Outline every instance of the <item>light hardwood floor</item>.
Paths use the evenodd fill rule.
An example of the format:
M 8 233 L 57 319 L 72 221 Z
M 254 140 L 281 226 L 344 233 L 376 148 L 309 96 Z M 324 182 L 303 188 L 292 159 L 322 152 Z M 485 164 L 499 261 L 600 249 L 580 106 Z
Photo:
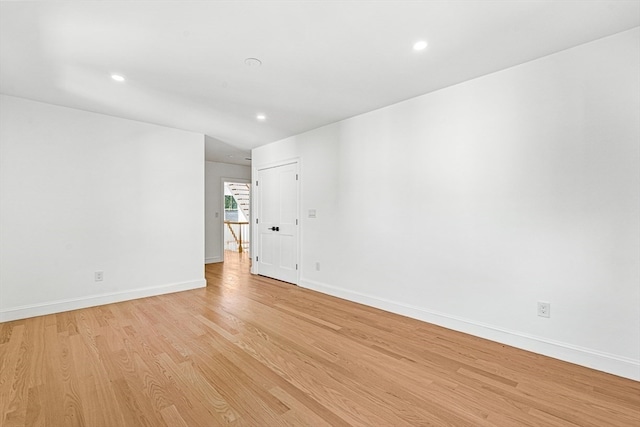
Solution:
M 0 324 L 0 426 L 164 427 L 233 425 L 238 426 L 446 426 L 640 426 L 640 383 L 631 381 L 316 293 L 269 279 L 248 275 L 247 259 L 230 252 L 226 263 L 206 266 L 208 288 Z

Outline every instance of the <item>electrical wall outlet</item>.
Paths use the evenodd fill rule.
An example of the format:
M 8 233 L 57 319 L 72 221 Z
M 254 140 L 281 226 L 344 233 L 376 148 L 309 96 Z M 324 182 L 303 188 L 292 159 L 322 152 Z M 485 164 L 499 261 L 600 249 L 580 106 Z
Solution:
M 103 281 L 104 279 L 104 271 L 96 271 L 94 274 L 94 281 L 96 282 Z
M 537 312 L 538 316 L 543 317 L 549 318 L 550 316 L 550 303 L 546 302 L 538 301 L 537 306 Z

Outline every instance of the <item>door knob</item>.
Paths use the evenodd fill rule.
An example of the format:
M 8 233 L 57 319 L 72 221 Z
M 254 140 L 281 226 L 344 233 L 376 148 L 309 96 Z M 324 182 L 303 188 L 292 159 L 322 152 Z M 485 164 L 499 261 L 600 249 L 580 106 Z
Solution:
M 279 227 L 274 227 L 276 226 L 270 228 L 272 229 L 270 230 L 275 231 L 279 231 Z

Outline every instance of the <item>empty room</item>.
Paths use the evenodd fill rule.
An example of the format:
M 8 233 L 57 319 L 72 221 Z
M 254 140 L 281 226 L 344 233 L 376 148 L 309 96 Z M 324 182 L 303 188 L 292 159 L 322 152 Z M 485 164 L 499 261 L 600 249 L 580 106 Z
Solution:
M 640 0 L 462 0 L 0 1 L 0 427 L 421 426 L 640 426 Z

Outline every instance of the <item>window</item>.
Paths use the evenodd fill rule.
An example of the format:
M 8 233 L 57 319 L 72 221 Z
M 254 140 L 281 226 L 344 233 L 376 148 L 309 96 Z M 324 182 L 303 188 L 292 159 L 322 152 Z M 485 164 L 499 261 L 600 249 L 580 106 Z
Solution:
M 237 210 L 237 203 L 233 195 L 225 195 L 225 210 L 233 210 L 233 211 Z
M 238 209 L 237 202 L 233 195 L 225 195 L 225 206 L 224 221 L 230 221 L 234 222 L 238 221 Z

